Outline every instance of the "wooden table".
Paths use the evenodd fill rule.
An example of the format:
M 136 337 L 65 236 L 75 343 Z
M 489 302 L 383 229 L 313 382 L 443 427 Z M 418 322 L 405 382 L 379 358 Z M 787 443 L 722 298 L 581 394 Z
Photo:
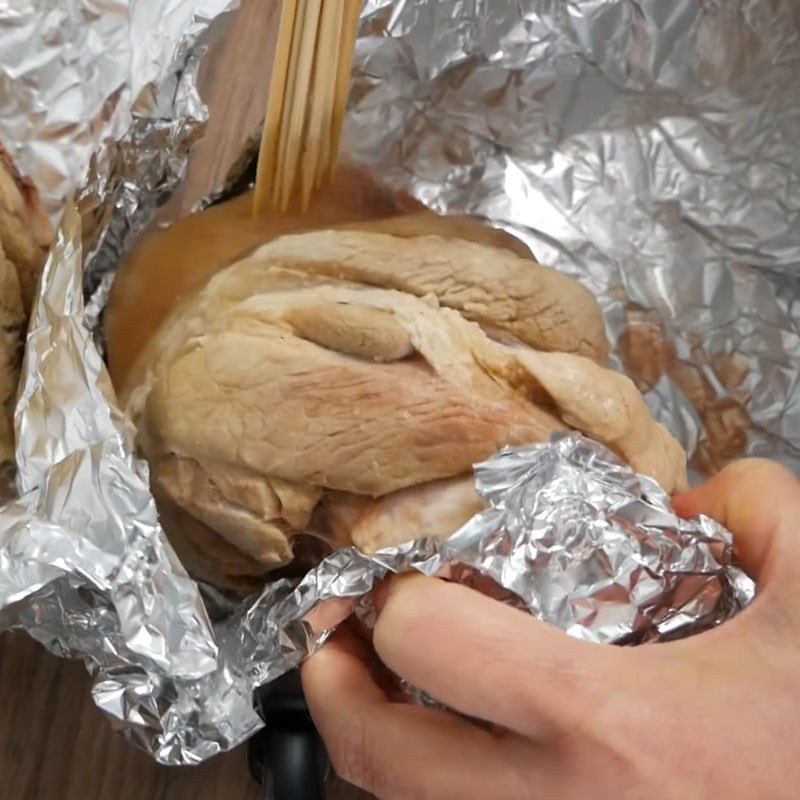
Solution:
M 250 776 L 244 747 L 195 768 L 162 768 L 118 736 L 90 700 L 90 682 L 83 664 L 61 660 L 48 654 L 24 634 L 0 634 L 0 797 L 12 800 L 256 800 L 260 791 Z M 201 80 L 212 114 L 208 132 L 194 156 L 187 180 L 176 204 L 185 209 L 219 183 L 247 137 L 263 116 L 279 9 L 278 0 L 245 0 L 242 11 L 232 19 L 228 33 L 206 60 Z M 328 795 L 344 800 L 365 796 L 347 787 L 334 785 Z

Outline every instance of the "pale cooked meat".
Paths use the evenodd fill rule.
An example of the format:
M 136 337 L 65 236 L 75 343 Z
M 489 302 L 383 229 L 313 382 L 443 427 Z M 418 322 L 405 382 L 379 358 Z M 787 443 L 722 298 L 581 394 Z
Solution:
M 604 364 L 609 351 L 601 310 L 593 297 L 577 282 L 506 250 L 460 240 L 435 237 L 400 238 L 384 234 L 343 231 L 324 231 L 280 238 L 214 276 L 205 288 L 176 311 L 144 349 L 125 382 L 119 388 L 124 403 L 130 391 L 143 384 L 150 365 L 170 356 L 174 343 L 202 333 L 212 317 L 250 297 L 314 287 L 357 288 L 365 285 L 398 290 L 416 297 L 434 296 L 440 303 L 481 324 L 490 333 L 546 350 L 582 353 Z M 391 220 L 376 222 L 376 227 L 391 225 Z
M 175 342 L 203 331 L 206 317 L 218 313 L 220 309 L 257 295 L 326 285 L 342 288 L 357 288 L 364 285 L 356 281 L 343 280 L 340 276 L 306 269 L 304 264 L 269 264 L 254 255 L 255 250 L 235 264 L 210 277 L 207 284 L 172 311 L 163 324 L 158 336 L 152 336 L 129 366 L 117 350 L 127 349 L 118 329 L 124 319 L 129 329 L 131 323 L 124 315 L 110 314 L 108 322 L 111 366 L 118 392 L 125 403 L 132 388 L 141 387 L 150 364 L 169 356 L 169 348 Z M 342 228 L 414 238 L 414 229 L 462 237 L 495 253 L 489 245 L 516 253 L 528 269 L 540 269 L 525 246 L 514 237 L 502 231 L 492 229 L 474 219 L 442 217 L 427 211 L 422 213 L 376 220 L 362 220 L 342 226 Z M 117 281 L 120 286 L 124 284 L 128 295 L 135 298 L 142 290 L 139 282 L 128 276 L 126 281 Z M 116 283 L 111 306 L 127 302 Z M 587 317 L 594 318 L 601 313 L 592 299 L 593 306 Z M 491 325 L 485 324 L 499 337 L 510 334 Z M 608 353 L 604 335 L 599 350 Z M 199 220 L 200 214 L 176 226 Z M 171 255 L 176 256 L 187 249 L 185 245 Z M 159 235 L 168 237 L 173 232 L 171 228 Z M 217 222 L 209 218 L 208 225 L 213 229 Z M 202 232 L 192 230 L 194 239 Z M 209 250 L 214 251 L 213 242 L 209 242 Z M 186 270 L 186 265 L 179 265 L 178 270 Z
M 179 559 L 190 573 L 216 586 L 246 594 L 257 591 L 263 585 L 264 565 L 248 556 L 217 533 L 178 505 L 154 483 L 153 492 L 157 503 L 160 521 Z
M 378 184 L 365 169 L 341 163 L 332 183 L 315 194 L 308 212 L 302 215 L 270 214 L 253 216 L 253 193 L 247 193 L 189 216 L 165 228 L 146 235 L 120 269 L 110 295 L 106 318 L 107 347 L 112 380 L 117 387 L 125 384 L 130 370 L 157 328 L 173 314 L 176 300 L 195 294 L 217 273 L 233 264 L 262 244 L 279 236 L 311 230 L 327 229 L 356 220 L 364 221 L 423 210 L 422 205 L 409 196 Z
M 242 506 L 251 510 L 262 518 L 279 518 L 292 527 L 302 529 L 308 525 L 322 491 L 316 487 L 302 484 L 294 484 L 276 477 L 267 478 L 253 471 L 240 466 L 225 464 L 206 464 L 201 466 L 228 502 Z
M 341 538 L 349 536 L 355 546 L 369 552 L 425 537 L 448 538 L 485 507 L 475 489 L 473 475 L 468 475 L 419 485 L 375 499 L 361 497 L 346 493 L 329 493 L 323 499 L 326 518 L 334 533 Z
M 227 314 L 223 330 L 191 341 L 185 352 L 158 374 L 148 400 L 144 425 L 157 451 L 170 451 L 199 460 L 235 464 L 288 481 L 375 496 L 386 494 L 419 483 L 469 472 L 473 464 L 505 444 L 544 440 L 563 425 L 553 416 L 521 400 L 475 369 L 474 379 L 460 385 L 435 373 L 422 358 L 384 364 L 347 357 L 286 333 L 280 326 L 241 314 Z
M 685 484 L 685 455 L 669 434 L 653 420 L 641 395 L 627 378 L 575 353 L 540 352 L 520 340 L 568 344 L 573 333 L 583 328 L 576 350 L 594 341 L 594 357 L 605 358 L 605 335 L 589 335 L 600 310 L 592 300 L 585 315 L 563 327 L 553 321 L 560 313 L 581 314 L 583 293 L 556 285 L 567 279 L 500 251 L 461 242 L 358 234 L 370 247 L 354 247 L 350 233 L 309 234 L 278 241 L 213 277 L 204 289 L 181 305 L 143 353 L 122 396 L 139 429 L 141 446 L 154 468 L 158 490 L 192 516 L 193 526 L 206 525 L 267 570 L 290 562 L 298 533 L 323 534 L 334 547 L 351 542 L 369 551 L 423 536 L 449 536 L 482 508 L 471 479 L 473 465 L 505 446 L 546 441 L 554 431 L 574 428 L 613 448 L 636 469 L 655 478 L 669 493 Z M 529 293 L 536 286 L 560 294 L 554 318 Z M 517 284 L 516 261 L 535 276 Z
M 251 314 L 271 323 L 286 321 L 295 335 L 304 336 L 292 320 L 322 319 L 325 323 L 314 329 L 316 343 L 349 355 L 358 350 L 363 359 L 386 360 L 381 344 L 373 349 L 354 320 L 371 319 L 364 331 L 375 330 L 378 321 L 399 341 L 404 330 L 407 344 L 422 355 L 437 375 L 466 391 L 504 399 L 515 398 L 527 409 L 531 400 L 541 407 L 544 400 L 562 421 L 617 451 L 637 470 L 655 478 L 670 491 L 683 487 L 684 451 L 664 428 L 654 422 L 642 397 L 630 379 L 578 355 L 541 353 L 525 347 L 509 347 L 489 339 L 479 328 L 450 309 L 441 309 L 403 293 L 369 289 L 318 288 L 270 294 L 241 303 L 233 313 L 237 319 Z M 221 325 L 227 316 L 220 315 Z
M 495 228 L 477 218 L 465 216 L 441 216 L 426 210 L 417 213 L 372 220 L 359 221 L 337 225 L 334 229 L 379 233 L 401 238 L 414 239 L 424 236 L 434 236 L 442 238 L 457 239 L 490 247 L 507 250 L 528 261 L 535 261 L 532 251 L 517 237 L 503 230 Z
M 322 491 L 313 487 L 293 485 L 279 479 L 269 479 L 235 465 L 205 467 L 193 459 L 170 455 L 157 462 L 153 478 L 162 491 L 194 517 L 212 528 L 243 552 L 266 568 L 273 568 L 291 559 L 292 552 L 287 532 L 293 529 L 303 530 L 308 524 Z
M 314 304 L 289 309 L 282 317 L 299 337 L 340 353 L 375 361 L 386 362 L 398 361 L 408 357 L 414 352 L 408 331 L 387 311 L 366 306 L 322 300 Z
M 600 363 L 606 363 L 609 350 L 602 313 L 596 301 L 584 287 L 559 273 L 507 251 L 461 240 L 436 237 L 401 238 L 383 234 L 352 231 L 323 231 L 281 238 L 262 247 L 239 265 L 246 270 L 252 265 L 273 266 L 401 291 L 418 296 L 435 295 L 442 305 L 456 309 L 467 318 L 512 335 L 521 341 L 541 350 L 582 354 Z
M 540 441 L 562 426 L 556 418 L 531 405 L 484 372 L 465 343 L 465 337 L 489 348 L 497 347 L 476 326 L 413 297 L 394 292 L 322 288 L 258 296 L 205 320 L 206 332 L 172 348 L 179 355 L 150 395 L 147 429 L 166 441 L 150 446 L 157 452 L 191 453 L 192 459 L 168 455 L 155 470 L 156 480 L 169 497 L 267 568 L 290 559 L 289 522 L 294 530 L 303 530 L 319 493 L 312 495 L 301 520 L 276 507 L 273 490 L 277 477 L 351 492 L 348 497 L 390 495 L 372 506 L 365 500 L 353 541 L 365 547 L 381 547 L 381 536 L 447 535 L 466 521 L 481 506 L 467 478 L 445 493 L 443 483 L 416 488 L 415 483 L 462 474 L 507 442 Z M 240 424 L 253 418 L 253 431 L 220 432 L 226 420 Z M 349 542 L 346 526 L 335 524 L 330 532 L 335 544 Z M 423 357 L 390 364 L 375 363 L 410 355 L 412 342 Z M 182 395 L 181 387 L 202 391 L 204 397 Z M 317 310 L 327 325 L 311 324 Z M 284 535 L 284 546 L 276 546 L 275 535 Z M 244 400 L 243 390 L 254 397 L 251 404 Z M 414 510 L 421 500 L 430 508 Z M 255 474 L 254 465 L 271 479 Z M 347 506 L 343 493 L 337 508 Z M 347 357 L 358 350 L 361 359 Z
M 138 404 L 133 396 L 149 390 L 148 381 L 153 365 L 172 360 L 192 337 L 202 335 L 215 317 L 225 310 L 254 296 L 321 286 L 354 287 L 359 286 L 324 276 L 316 276 L 278 267 L 267 269 L 258 264 L 244 262 L 215 275 L 202 290 L 179 303 L 160 328 L 158 335 L 152 337 L 144 346 L 123 380 L 117 382 L 117 390 L 122 403 L 136 408 Z
M 617 451 L 639 472 L 654 478 L 670 493 L 686 489 L 686 457 L 682 447 L 663 426 L 654 421 L 641 394 L 631 379 L 626 376 L 600 367 L 587 359 L 572 354 L 519 352 L 518 357 L 553 398 L 563 421 Z

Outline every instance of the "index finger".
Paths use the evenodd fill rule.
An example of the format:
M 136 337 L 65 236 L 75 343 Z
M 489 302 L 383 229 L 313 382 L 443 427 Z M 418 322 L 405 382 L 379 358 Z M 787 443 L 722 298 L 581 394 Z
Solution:
M 674 497 L 674 507 L 680 515 L 689 518 L 704 514 L 713 518 L 728 528 L 734 535 L 736 555 L 743 568 L 754 578 L 764 584 L 781 575 L 796 575 L 800 570 L 800 538 L 796 532 L 800 523 L 800 482 L 784 468 L 767 460 L 751 459 L 733 463 L 709 482 L 694 491 Z
M 621 663 L 624 653 L 616 648 L 584 643 L 535 619 L 528 614 L 491 599 L 466 587 L 419 576 L 408 576 L 392 582 L 375 627 L 373 643 L 379 656 L 389 669 L 448 706 L 468 716 L 485 720 L 541 741 L 575 730 L 587 720 L 587 709 L 598 708 L 607 702 L 628 672 Z
M 339 776 L 385 800 L 424 797 L 433 800 L 449 800 L 453 798 L 490 798 L 497 800 L 555 797 L 554 782 L 559 779 L 550 765 L 552 761 L 528 742 L 511 734 L 497 736 L 449 713 L 405 704 L 391 703 L 374 679 L 368 665 L 369 656 L 353 636 L 341 629 L 320 651 L 305 663 L 302 669 L 303 684 L 313 718 L 327 746 L 334 768 Z

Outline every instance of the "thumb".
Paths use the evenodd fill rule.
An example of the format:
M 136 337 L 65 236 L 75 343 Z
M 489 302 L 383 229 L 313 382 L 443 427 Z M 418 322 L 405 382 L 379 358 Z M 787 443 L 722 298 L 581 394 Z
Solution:
M 576 729 L 586 718 L 588 709 L 601 705 L 620 670 L 621 650 L 580 642 L 522 612 L 465 587 L 419 576 L 407 576 L 391 581 L 380 597 L 382 606 L 374 634 L 374 646 L 382 661 L 395 673 L 459 713 L 490 722 L 534 739 L 548 738 Z
M 677 512 L 686 518 L 692 518 L 702 514 L 712 517 L 729 529 L 734 535 L 736 556 L 742 567 L 761 584 L 767 584 L 776 579 L 780 582 L 800 572 L 800 539 L 797 535 L 797 528 L 800 523 L 800 483 L 783 467 L 765 460 L 752 459 L 734 463 L 702 487 L 674 499 L 674 506 Z

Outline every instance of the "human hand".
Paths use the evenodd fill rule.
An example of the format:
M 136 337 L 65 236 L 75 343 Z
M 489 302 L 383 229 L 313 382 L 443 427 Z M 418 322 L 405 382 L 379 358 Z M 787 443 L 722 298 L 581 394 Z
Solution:
M 421 577 L 406 577 L 389 583 L 374 634 L 374 649 L 387 668 L 461 713 L 494 724 L 494 731 L 477 726 L 454 714 L 390 701 L 370 670 L 371 654 L 352 634 L 342 631 L 303 667 L 303 679 L 310 708 L 339 775 L 385 800 L 485 800 L 605 800 L 719 798 L 738 800 L 797 798 L 800 777 L 800 485 L 788 472 L 767 461 L 743 461 L 728 468 L 705 486 L 675 500 L 676 510 L 686 518 L 708 513 L 734 532 L 738 562 L 759 582 L 757 601 L 730 622 L 693 638 L 635 649 L 586 644 L 465 587 Z

